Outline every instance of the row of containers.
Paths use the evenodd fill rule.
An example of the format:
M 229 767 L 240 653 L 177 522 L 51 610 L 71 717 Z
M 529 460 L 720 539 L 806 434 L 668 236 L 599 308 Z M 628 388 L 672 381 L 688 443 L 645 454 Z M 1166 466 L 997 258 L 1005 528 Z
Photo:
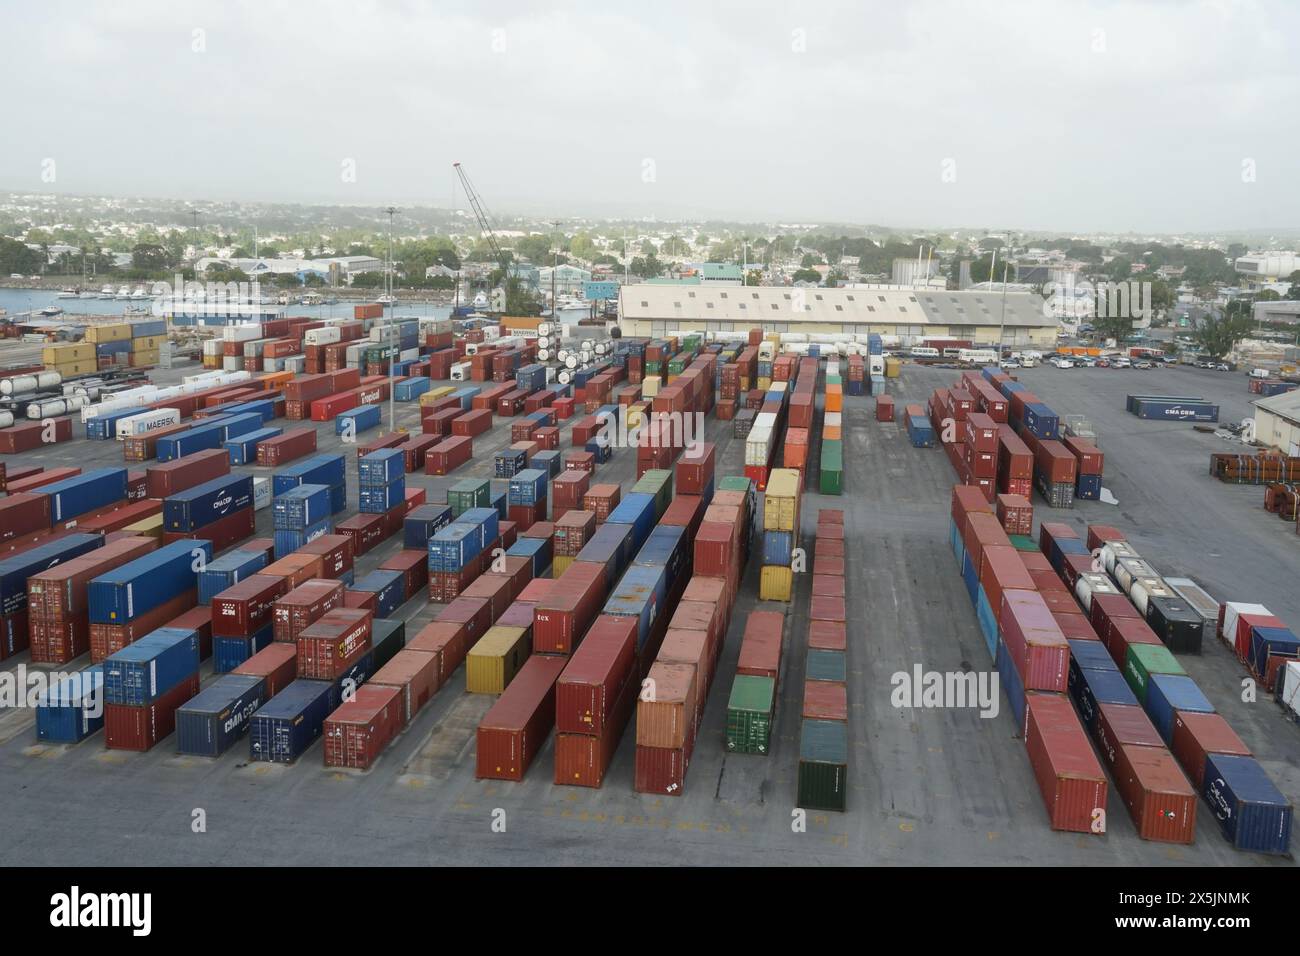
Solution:
M 1164 595 L 1151 596 L 1144 611 L 1120 590 L 1127 572 L 1116 558 L 1117 577 L 1105 574 L 1102 555 L 1115 545 L 1113 530 L 1094 528 L 1085 543 L 1066 525 L 1044 523 L 1038 540 L 1012 539 L 979 489 L 958 485 L 953 490 L 951 542 L 986 645 L 1027 750 L 1053 828 L 1085 833 L 1106 832 L 1107 770 L 1142 839 L 1188 844 L 1194 841 L 1198 791 L 1210 806 L 1226 837 L 1238 848 L 1270 853 L 1287 853 L 1292 809 L 1179 665 L 1154 628 L 1173 607 L 1157 608 Z
M 797 803 L 802 808 L 844 812 L 847 808 L 848 774 L 848 737 L 846 611 L 844 564 L 844 513 L 837 509 L 820 509 L 818 515 L 806 653 L 797 780 Z
M 1236 484 L 1252 484 L 1291 483 L 1300 482 L 1300 457 L 1284 455 L 1274 450 L 1263 450 L 1249 454 L 1211 453 L 1209 474 L 1221 482 Z
M 980 488 L 989 502 L 1000 492 L 1030 498 L 1035 488 L 1051 508 L 1071 508 L 1075 499 L 1100 500 L 1105 456 L 1091 438 L 1069 434 L 1054 411 L 1006 373 L 991 367 L 979 372 L 966 370 L 955 387 L 935 389 L 928 402 L 928 430 L 917 421 L 919 408 L 911 404 L 904 409 L 910 440 L 915 447 L 929 447 L 937 436 L 962 484 Z
M 148 319 L 139 321 L 92 324 L 86 327 L 84 342 L 47 345 L 42 351 L 42 360 L 46 368 L 59 373 L 65 378 L 88 374 L 117 365 L 127 365 L 131 367 L 147 367 L 157 364 L 161 347 L 167 340 L 166 320 Z

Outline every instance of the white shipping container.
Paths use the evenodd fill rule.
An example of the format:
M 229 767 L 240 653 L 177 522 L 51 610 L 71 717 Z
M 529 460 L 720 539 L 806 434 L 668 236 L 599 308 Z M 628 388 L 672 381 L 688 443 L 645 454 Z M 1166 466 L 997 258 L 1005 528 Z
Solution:
M 483 328 L 484 338 L 486 342 L 495 342 L 499 337 L 500 331 L 498 326 L 486 326 Z
M 767 426 L 761 426 L 754 424 L 746 440 L 745 449 L 745 465 L 766 466 L 770 460 L 772 437 L 772 429 Z
M 419 357 L 419 347 L 402 350 L 399 353 L 399 361 L 417 360 Z
M 242 342 L 263 337 L 261 323 L 242 323 L 240 324 L 227 325 L 223 327 L 223 341 Z
M 244 368 L 244 358 L 241 356 L 224 356 L 222 361 L 224 370 L 233 372 Z
M 1136 559 L 1140 556 L 1125 541 L 1105 542 L 1101 549 L 1101 559 L 1105 570 L 1113 576 L 1116 564 L 1119 560 L 1131 558 Z
M 116 423 L 116 439 L 123 442 L 126 438 L 147 434 L 161 428 L 181 423 L 181 415 L 178 409 L 172 408 L 163 408 L 120 419 Z
M 776 427 L 776 414 L 768 412 L 759 412 L 755 417 L 753 424 L 754 428 L 762 427 L 770 431 Z
M 1234 643 L 1237 627 L 1237 620 L 1240 615 L 1271 615 L 1270 611 L 1264 605 L 1238 602 L 1225 602 L 1224 607 L 1224 619 L 1222 631 L 1220 636 L 1230 644 Z
M 122 392 L 115 393 L 99 403 L 81 408 L 81 420 L 83 424 L 91 419 L 101 415 L 133 407 L 140 407 L 151 403 L 156 400 L 157 389 L 151 386 L 143 388 L 127 390 Z
M 465 381 L 469 379 L 471 368 L 471 363 L 465 362 L 452 364 L 450 368 L 450 377 L 452 381 Z
M 334 344 L 341 341 L 341 330 L 335 325 L 322 328 L 310 329 L 304 333 L 303 339 L 304 345 L 321 345 Z
M 1277 677 L 1280 689 L 1278 695 L 1279 701 L 1292 720 L 1300 721 L 1300 662 L 1288 661 L 1283 667 Z
M 301 355 L 296 355 L 283 358 L 283 371 L 288 371 L 300 374 L 304 372 L 305 368 L 305 356 Z
M 1125 558 L 1117 561 L 1112 575 L 1123 593 L 1131 595 L 1133 584 L 1140 578 L 1152 578 L 1158 576 L 1153 568 L 1144 561 L 1134 558 Z
M 255 511 L 264 509 L 272 504 L 272 486 L 270 477 L 254 477 L 253 482 L 253 503 Z

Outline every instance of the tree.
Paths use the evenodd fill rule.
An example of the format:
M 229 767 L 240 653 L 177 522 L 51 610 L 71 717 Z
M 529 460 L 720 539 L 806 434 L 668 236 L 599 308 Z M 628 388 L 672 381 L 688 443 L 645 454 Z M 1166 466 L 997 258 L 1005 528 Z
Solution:
M 382 272 L 363 272 L 353 277 L 351 285 L 356 288 L 369 289 L 379 288 L 383 286 L 384 282 L 384 278 Z
M 763 272 L 759 269 L 751 269 L 745 274 L 744 284 L 747 286 L 760 286 Z
M 814 265 L 825 264 L 825 260 L 821 257 L 812 253 L 806 253 L 801 260 L 801 269 L 808 270 Z
M 802 282 L 821 283 L 821 274 L 815 270 L 807 268 L 801 268 L 792 275 L 792 282 Z
M 597 255 L 597 245 L 587 233 L 579 233 L 573 237 L 570 246 L 570 251 L 572 255 L 579 259 L 590 261 Z
M 533 234 L 516 240 L 514 244 L 514 250 L 518 256 L 536 264 L 549 264 L 554 252 L 554 245 L 550 236 L 541 234 Z
M 646 257 L 653 258 L 657 253 L 657 248 L 651 240 L 647 239 L 642 242 L 640 249 L 641 255 Z
M 621 264 L 619 259 L 615 256 L 610 254 L 600 254 L 591 259 L 592 265 L 601 265 L 618 266 Z
M 5 237 L 0 237 L 0 275 L 6 276 L 17 273 L 27 275 L 36 273 L 41 265 L 41 256 L 39 252 L 30 248 L 24 243 Z
M 1288 300 L 1300 300 L 1300 269 L 1290 275 L 1286 280 L 1291 284 L 1285 297 Z
M 1235 345 L 1249 334 L 1254 324 L 1249 315 L 1237 314 L 1218 315 L 1213 313 L 1209 313 L 1198 322 L 1193 334 L 1194 340 L 1211 358 L 1217 360 L 1231 352 Z
M 134 269 L 146 272 L 158 272 L 166 270 L 169 265 L 169 256 L 167 250 L 161 245 L 157 243 L 139 243 L 132 250 L 132 264 Z
M 246 283 L 250 281 L 249 277 L 243 270 L 218 263 L 209 266 L 203 274 L 206 281 L 217 283 Z
M 650 278 L 662 275 L 663 271 L 663 264 L 653 255 L 642 257 L 634 257 L 630 264 L 628 272 L 641 278 Z

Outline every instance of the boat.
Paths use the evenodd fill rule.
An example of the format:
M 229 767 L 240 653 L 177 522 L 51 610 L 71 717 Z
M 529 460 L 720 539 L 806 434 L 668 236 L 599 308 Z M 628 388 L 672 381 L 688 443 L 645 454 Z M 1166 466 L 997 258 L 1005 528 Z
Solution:
M 130 295 L 131 300 L 141 300 L 149 297 L 143 285 L 138 285 Z
M 79 294 L 78 290 L 72 287 L 68 287 L 61 290 L 56 296 L 57 299 L 73 299 L 78 298 Z
M 486 292 L 479 291 L 475 296 L 472 302 L 472 308 L 477 311 L 488 309 L 490 304 Z
M 112 299 L 114 296 L 114 291 L 111 285 L 105 284 L 107 285 L 102 286 L 97 297 L 103 299 Z
M 316 306 L 322 304 L 323 301 L 322 296 L 316 293 L 304 293 L 301 298 L 301 304 L 304 306 Z
M 589 311 L 590 307 L 586 301 L 574 296 L 560 295 L 557 311 Z
M 87 289 L 79 292 L 77 297 L 80 299 L 95 299 L 99 297 L 99 293 L 97 293 L 93 290 Z
M 391 305 L 395 304 L 397 300 L 395 296 L 390 294 L 383 294 L 377 297 L 377 302 L 384 305 Z
M 49 306 L 39 311 L 39 315 L 47 317 L 53 317 L 63 314 L 64 310 L 63 308 L 56 306 Z
M 130 299 L 130 291 L 129 287 L 124 285 L 118 288 L 114 298 L 118 300 Z

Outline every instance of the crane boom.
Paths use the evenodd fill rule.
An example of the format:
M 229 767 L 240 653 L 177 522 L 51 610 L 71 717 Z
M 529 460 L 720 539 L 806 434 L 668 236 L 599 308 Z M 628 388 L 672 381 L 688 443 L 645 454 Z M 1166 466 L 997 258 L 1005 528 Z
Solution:
M 509 261 L 506 257 L 497 240 L 487 213 L 460 162 L 454 162 L 454 167 L 458 175 L 476 219 L 494 257 L 500 265 L 505 276 L 509 276 Z

